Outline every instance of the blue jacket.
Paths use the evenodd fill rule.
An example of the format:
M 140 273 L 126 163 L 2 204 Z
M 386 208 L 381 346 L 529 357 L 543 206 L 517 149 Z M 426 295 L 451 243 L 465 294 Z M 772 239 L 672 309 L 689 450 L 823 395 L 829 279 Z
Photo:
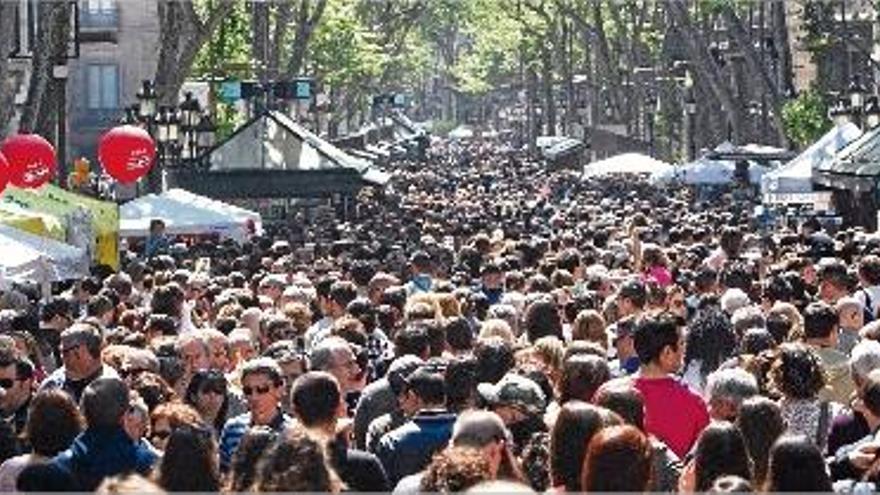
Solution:
M 452 429 L 456 419 L 456 415 L 443 411 L 421 411 L 405 424 L 383 436 L 379 443 L 377 454 L 385 469 L 389 481 L 392 487 L 402 478 L 420 471 L 427 466 L 434 454 L 447 446 L 452 433 Z
M 59 454 L 52 460 L 52 464 L 71 475 L 78 491 L 94 491 L 104 478 L 120 474 L 134 472 L 144 475 L 148 474 L 158 459 L 157 455 L 144 443 L 137 443 L 130 438 L 121 427 L 106 429 L 88 429 L 77 437 L 69 448 Z

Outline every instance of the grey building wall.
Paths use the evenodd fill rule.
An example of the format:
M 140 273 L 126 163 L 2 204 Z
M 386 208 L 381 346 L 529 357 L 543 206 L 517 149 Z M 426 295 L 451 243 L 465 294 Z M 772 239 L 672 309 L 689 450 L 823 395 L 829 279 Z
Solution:
M 82 156 L 88 158 L 93 164 L 93 170 L 97 165 L 96 151 L 98 139 L 102 133 L 116 124 L 123 114 L 123 108 L 136 102 L 136 96 L 142 80 L 154 78 L 158 52 L 159 28 L 157 10 L 157 2 L 141 0 L 82 0 L 80 7 L 80 58 L 70 61 L 68 86 L 69 146 L 68 157 L 72 160 Z M 102 84 L 109 82 L 107 77 L 98 77 L 102 82 L 95 86 L 95 74 L 115 71 L 116 84 Z M 95 100 L 97 93 L 99 103 L 96 109 Z

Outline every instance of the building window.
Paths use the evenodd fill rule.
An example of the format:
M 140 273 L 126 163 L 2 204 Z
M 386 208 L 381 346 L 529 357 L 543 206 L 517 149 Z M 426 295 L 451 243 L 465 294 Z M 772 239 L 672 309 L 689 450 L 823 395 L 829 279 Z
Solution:
M 91 110 L 114 110 L 119 108 L 119 75 L 118 66 L 114 64 L 87 65 L 87 107 Z
M 81 27 L 87 30 L 93 30 L 116 29 L 118 26 L 118 6 L 116 0 L 82 0 L 80 12 L 80 21 Z

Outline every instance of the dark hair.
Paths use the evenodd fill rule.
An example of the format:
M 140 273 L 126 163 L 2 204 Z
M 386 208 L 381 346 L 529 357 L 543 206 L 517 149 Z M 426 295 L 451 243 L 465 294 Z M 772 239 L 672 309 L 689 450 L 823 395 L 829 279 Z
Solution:
M 338 382 L 333 376 L 326 372 L 312 371 L 299 376 L 292 385 L 290 397 L 295 414 L 304 426 L 311 427 L 322 425 L 330 421 L 336 416 L 342 397 Z
M 644 399 L 640 391 L 631 385 L 614 383 L 613 385 L 601 387 L 594 396 L 594 404 L 608 409 L 619 415 L 626 423 L 636 427 L 643 431 L 645 430 L 644 424 L 645 410 Z
M 82 393 L 80 408 L 84 415 L 89 428 L 113 427 L 118 425 L 119 421 L 129 408 L 129 389 L 123 381 L 117 378 L 102 377 L 91 382 Z
M 437 372 L 430 366 L 425 365 L 417 369 L 406 378 L 406 390 L 411 391 L 426 404 L 436 405 L 445 403 L 445 383 L 443 375 Z
M 184 400 L 188 404 L 197 409 L 198 394 L 206 389 L 215 390 L 222 393 L 224 399 L 216 418 L 214 427 L 219 431 L 222 427 L 225 420 L 229 404 L 228 383 L 224 374 L 215 370 L 200 370 L 195 373 L 191 379 L 186 390 Z
M 826 383 L 826 378 L 822 368 L 821 359 L 813 349 L 802 344 L 796 343 L 786 343 L 779 346 L 779 352 L 770 370 L 770 379 L 772 387 L 779 393 L 793 399 L 812 399 L 822 390 Z
M 154 291 L 153 297 L 151 301 L 151 314 L 163 314 L 168 315 L 174 318 L 181 318 L 180 312 L 185 295 L 180 286 L 173 282 L 162 286 L 157 287 Z
M 514 367 L 515 363 L 513 350 L 509 344 L 499 338 L 479 339 L 474 350 L 474 354 L 477 360 L 477 377 L 478 383 L 496 383 L 510 370 Z
M 649 485 L 652 473 L 653 448 L 648 436 L 633 426 L 626 425 L 604 428 L 595 434 L 589 443 L 582 471 L 581 490 L 588 492 L 644 492 Z
M 36 454 L 46 457 L 52 457 L 69 447 L 75 438 L 82 430 L 84 426 L 84 420 L 79 410 L 69 394 L 56 388 L 39 392 L 33 399 L 29 407 L 27 422 L 25 428 L 25 436 Z
M 793 325 L 789 317 L 783 313 L 779 312 L 771 312 L 766 319 L 765 325 L 767 330 L 773 337 L 776 344 L 780 344 L 787 341 Z
M 736 336 L 729 318 L 717 307 L 712 306 L 707 308 L 700 310 L 690 324 L 686 339 L 685 354 L 685 366 L 695 360 L 700 360 L 700 373 L 705 376 L 716 370 L 723 361 L 732 356 L 736 348 Z
M 872 286 L 876 285 L 880 285 L 880 257 L 873 255 L 869 255 L 862 258 L 858 267 L 858 272 L 860 276 L 864 278 L 867 283 Z
M 770 449 L 775 442 L 784 432 L 786 428 L 780 406 L 769 398 L 761 396 L 747 398 L 741 405 L 737 416 L 736 423 L 742 435 L 752 463 L 753 473 L 752 479 L 758 487 L 764 484 L 767 472 Z
M 606 360 L 598 356 L 587 354 L 573 355 L 564 361 L 559 388 L 559 403 L 564 403 L 570 400 L 581 400 L 590 402 L 598 388 L 611 378 L 610 369 Z
M 680 334 L 677 322 L 669 316 L 647 316 L 637 324 L 633 336 L 635 349 L 640 361 L 644 363 L 650 363 L 657 360 L 665 348 L 670 347 L 677 350 Z
M 823 339 L 828 338 L 837 327 L 839 320 L 836 310 L 831 306 L 823 302 L 815 302 L 807 306 L 803 311 L 804 321 L 804 336 L 808 339 Z
M 160 464 L 157 478 L 160 486 L 168 492 L 217 492 L 220 488 L 220 479 L 217 448 L 211 430 L 203 425 L 185 425 L 172 430 Z
M 167 382 L 159 375 L 153 372 L 145 371 L 134 376 L 131 386 L 132 390 L 136 391 L 144 401 L 151 412 L 161 404 L 169 402 L 174 398 L 175 392 Z
M 300 429 L 293 429 L 280 438 L 262 457 L 257 468 L 257 479 L 252 489 L 262 492 L 333 492 L 334 484 L 333 474 L 327 463 L 322 444 Z
M 759 328 L 747 329 L 743 335 L 740 344 L 740 350 L 741 354 L 757 355 L 764 351 L 772 349 L 776 346 L 777 342 L 771 333 L 767 329 Z
M 432 460 L 425 470 L 419 486 L 419 492 L 455 493 L 462 492 L 482 482 L 489 481 L 491 477 L 490 466 L 488 460 L 483 454 L 481 450 L 469 447 L 452 447 L 441 451 L 434 455 Z
M 425 355 L 429 348 L 429 337 L 427 329 L 422 325 L 416 325 L 410 324 L 397 332 L 394 340 L 396 356 L 401 356 L 409 354 L 421 357 Z
M 257 464 L 262 456 L 277 440 L 278 435 L 271 428 L 264 426 L 250 427 L 242 438 L 233 456 L 231 467 L 232 472 L 229 490 L 237 493 L 248 491 L 252 486 L 255 480 L 257 472 Z
M 347 307 L 350 302 L 357 298 L 357 288 L 354 283 L 347 281 L 336 281 L 331 287 L 328 296 L 330 300 L 339 305 L 343 309 Z
M 538 300 L 529 305 L 526 309 L 523 324 L 529 342 L 533 343 L 542 337 L 551 336 L 564 339 L 562 332 L 562 324 L 556 304 L 551 301 L 545 300 Z
M 581 401 L 574 400 L 562 405 L 553 427 L 550 448 L 551 452 L 550 461 L 551 474 L 554 486 L 565 486 L 565 491 L 574 492 L 579 491 L 582 470 L 588 445 L 594 434 L 604 427 L 621 424 L 621 419 L 615 414 L 605 409 L 591 405 Z
M 827 473 L 824 458 L 818 447 L 809 438 L 802 436 L 784 436 L 776 441 L 771 450 L 769 466 L 765 488 L 765 492 L 832 492 L 832 485 Z
M 448 346 L 455 351 L 464 351 L 471 350 L 474 345 L 474 332 L 470 323 L 466 318 L 460 317 L 456 317 L 447 321 L 445 327 L 445 336 Z
M 473 398 L 478 384 L 477 377 L 478 364 L 476 359 L 472 356 L 468 356 L 450 360 L 446 369 L 445 376 L 445 381 L 447 400 L 447 408 L 454 411 L 460 410 L 468 406 L 471 398 Z
M 705 428 L 699 437 L 696 444 L 695 465 L 695 491 L 700 492 L 708 490 L 716 478 L 723 475 L 737 475 L 747 479 L 751 479 L 751 472 L 750 461 L 742 434 L 732 423 L 720 421 L 711 424 Z

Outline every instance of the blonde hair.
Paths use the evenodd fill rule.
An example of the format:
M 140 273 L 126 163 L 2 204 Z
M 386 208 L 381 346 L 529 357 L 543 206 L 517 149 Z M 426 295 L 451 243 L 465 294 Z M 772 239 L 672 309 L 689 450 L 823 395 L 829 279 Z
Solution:
M 500 339 L 512 346 L 515 342 L 515 337 L 509 325 L 505 320 L 499 319 L 488 319 L 481 324 L 478 340 L 484 340 L 495 337 Z

